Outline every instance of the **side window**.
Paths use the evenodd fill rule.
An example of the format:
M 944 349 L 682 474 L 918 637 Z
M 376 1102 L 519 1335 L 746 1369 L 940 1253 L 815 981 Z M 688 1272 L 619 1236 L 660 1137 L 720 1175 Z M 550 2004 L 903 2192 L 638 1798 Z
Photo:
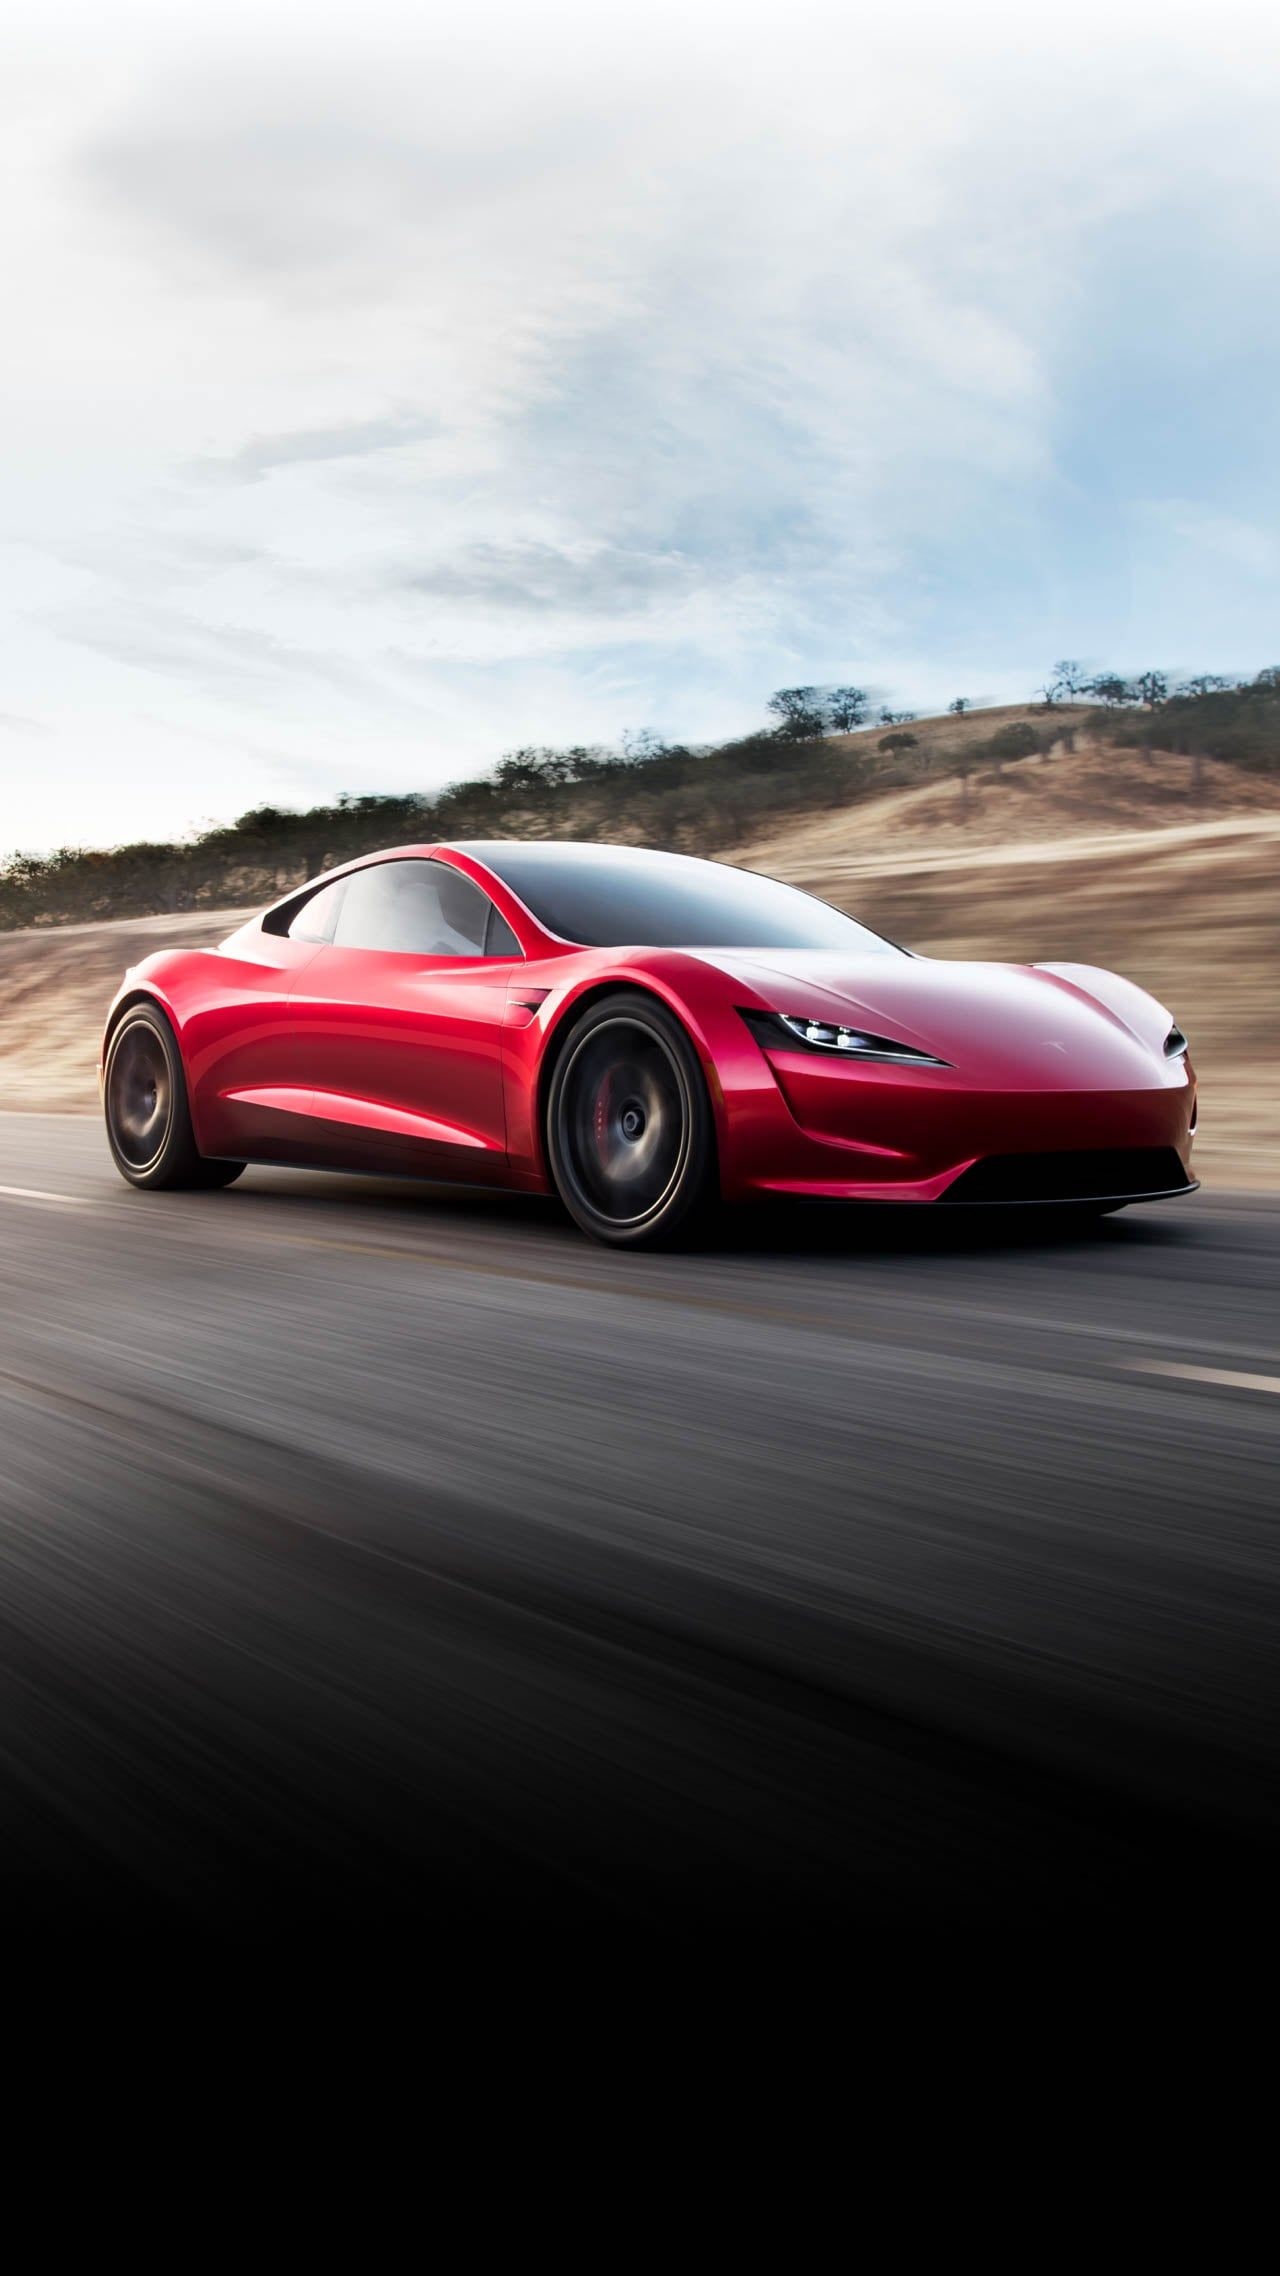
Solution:
M 385 862 L 349 875 L 333 936 L 334 946 L 429 956 L 466 958 L 519 952 L 486 945 L 491 921 L 497 914 L 487 896 L 464 874 L 436 861 L 405 859 Z
M 494 905 L 490 904 L 485 953 L 488 958 L 521 958 L 523 953 L 512 928 Z
M 322 943 L 332 938 L 335 923 L 348 881 L 344 878 L 311 894 L 296 913 L 286 928 L 288 937 L 303 941 Z

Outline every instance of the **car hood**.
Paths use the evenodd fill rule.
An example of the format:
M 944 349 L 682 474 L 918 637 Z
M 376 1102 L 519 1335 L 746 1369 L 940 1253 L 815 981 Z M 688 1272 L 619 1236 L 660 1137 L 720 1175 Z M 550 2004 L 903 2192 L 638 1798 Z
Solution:
M 698 951 L 700 957 L 751 991 L 756 1002 L 779 1012 L 808 1014 L 856 1026 L 909 1044 L 980 1080 L 1028 1082 L 1047 1087 L 1150 1085 L 1154 1063 L 1165 1080 L 1164 1043 L 1171 1016 L 1144 991 L 1114 974 L 1082 966 L 1026 966 L 881 955 L 858 958 L 824 951 Z

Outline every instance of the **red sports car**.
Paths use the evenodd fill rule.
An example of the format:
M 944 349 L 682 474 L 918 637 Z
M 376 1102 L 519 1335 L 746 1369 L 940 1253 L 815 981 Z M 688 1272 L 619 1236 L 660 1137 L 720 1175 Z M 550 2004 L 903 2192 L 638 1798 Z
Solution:
M 581 1227 L 608 1243 L 638 1245 L 673 1238 L 707 1202 L 769 1196 L 933 1204 L 1061 1203 L 1094 1212 L 1188 1191 L 1197 1092 L 1185 1040 L 1166 1010 L 1132 982 L 1089 966 L 945 962 L 908 953 L 821 901 L 758 874 L 690 857 L 611 845 L 490 841 L 401 848 L 363 858 L 298 889 L 214 948 L 157 953 L 129 972 L 107 1018 L 101 1074 L 109 1145 L 121 1173 L 136 1187 L 225 1186 L 251 1161 L 461 1180 L 558 1195 Z

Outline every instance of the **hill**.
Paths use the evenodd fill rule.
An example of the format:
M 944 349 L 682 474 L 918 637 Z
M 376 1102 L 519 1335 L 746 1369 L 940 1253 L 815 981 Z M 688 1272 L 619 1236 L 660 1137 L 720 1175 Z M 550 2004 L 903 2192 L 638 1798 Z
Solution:
M 956 784 L 966 811 L 987 782 L 1038 785 L 1024 764 L 1095 752 L 1099 762 L 1089 782 L 1106 806 L 1136 761 L 1148 762 L 1146 786 L 1171 820 L 1181 809 L 1230 811 L 1268 794 L 1259 788 L 1280 771 L 1280 669 L 1231 688 L 1204 681 L 1166 701 L 1159 675 L 1145 675 L 1152 702 L 1139 705 L 1126 681 L 1107 677 L 1091 685 L 1110 694 L 1100 708 L 1062 700 L 918 720 L 901 713 L 851 733 L 830 731 L 862 691 L 836 691 L 844 700 L 819 703 L 817 690 L 778 691 L 769 708 L 786 713 L 778 727 L 709 749 L 640 738 L 623 749 L 526 747 L 508 753 L 491 773 L 432 795 L 362 796 L 296 813 L 264 806 L 179 844 L 140 843 L 105 849 L 64 848 L 47 857 L 16 856 L 0 867 L 0 929 L 199 910 L 266 901 L 326 868 L 389 843 L 476 836 L 608 838 L 718 856 L 751 833 L 870 804 L 902 790 Z
M 1052 746 L 1064 730 L 1057 717 L 1032 726 L 1032 707 L 1019 706 L 888 731 L 882 725 L 854 733 L 797 737 L 770 731 L 710 749 L 646 740 L 627 751 L 525 748 L 508 754 L 491 773 L 435 795 L 362 796 L 296 813 L 264 806 L 185 842 L 128 844 L 106 849 L 64 848 L 46 857 L 18 856 L 0 868 L 0 929 L 189 911 L 271 900 L 308 877 L 386 844 L 473 836 L 580 837 L 669 846 L 712 855 L 749 822 L 822 810 L 915 781 L 933 771 L 969 770 L 988 740 L 1012 730 L 1036 748 Z
M 723 849 L 721 858 L 769 869 L 776 860 L 800 864 L 812 875 L 849 860 L 863 873 L 868 863 L 913 854 L 924 860 L 1013 843 L 1052 850 L 1064 837 L 1087 841 L 1121 832 L 1156 831 L 1180 827 L 1199 832 L 1223 820 L 1269 814 L 1280 808 L 1280 780 L 1227 763 L 1200 768 L 1194 758 L 1166 751 L 1117 749 L 1095 730 L 1078 728 L 1046 757 L 1005 762 L 998 771 L 989 764 L 870 796 L 830 812 L 780 818 L 778 827 L 751 832 Z

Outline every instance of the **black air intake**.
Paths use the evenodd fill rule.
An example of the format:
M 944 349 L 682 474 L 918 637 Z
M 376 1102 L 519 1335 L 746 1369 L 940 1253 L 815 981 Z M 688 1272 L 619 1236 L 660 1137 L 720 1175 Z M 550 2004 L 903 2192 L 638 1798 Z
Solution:
M 969 1167 L 940 1197 L 941 1204 L 982 1206 L 1008 1204 L 1131 1199 L 1184 1192 L 1192 1185 L 1174 1148 L 1089 1150 L 1060 1153 L 993 1155 Z

